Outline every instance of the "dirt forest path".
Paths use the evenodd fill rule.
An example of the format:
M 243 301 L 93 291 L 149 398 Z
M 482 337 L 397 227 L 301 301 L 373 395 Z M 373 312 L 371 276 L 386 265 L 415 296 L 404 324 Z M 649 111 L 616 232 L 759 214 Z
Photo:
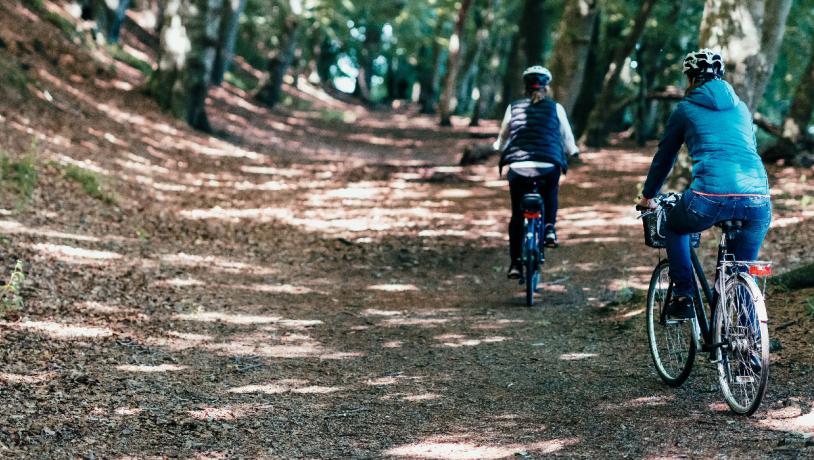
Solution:
M 209 108 L 218 135 L 196 134 L 162 115 L 129 88 L 127 68 L 116 69 L 123 80 L 107 86 L 91 82 L 67 86 L 45 66 L 37 74 L 58 110 L 31 103 L 0 111 L 0 136 L 6 149 L 26 152 L 32 138 L 39 140 L 41 184 L 28 208 L 0 207 L 0 261 L 5 268 L 18 259 L 27 262 L 26 307 L 19 319 L 0 321 L 0 456 L 11 458 L 488 458 L 553 456 L 590 458 L 755 457 L 809 458 L 814 456 L 811 321 L 777 309 L 776 335 L 785 347 L 774 356 L 770 389 L 761 414 L 748 420 L 729 415 L 718 394 L 713 371 L 701 360 L 686 387 L 672 391 L 660 383 L 650 366 L 638 289 L 643 289 L 658 255 L 643 246 L 639 224 L 630 205 L 648 165 L 650 150 L 617 146 L 584 155 L 561 190 L 560 235 L 564 246 L 549 253 L 540 306 L 526 309 L 518 286 L 505 280 L 507 191 L 493 164 L 463 168 L 452 166 L 474 130 L 436 128 L 434 119 L 363 110 L 304 86 L 294 95 L 312 107 L 271 112 L 253 105 L 245 93 L 230 86 L 214 90 Z M 776 207 L 776 226 L 766 245 L 767 256 L 791 265 L 802 258 L 812 234 L 812 213 L 788 205 L 811 191 L 794 181 L 795 170 L 775 169 L 772 176 L 785 185 Z M 75 164 L 111 179 L 116 205 L 101 205 L 60 172 Z M 799 306 L 801 297 L 781 301 Z M 477 132 L 495 132 L 494 124 Z

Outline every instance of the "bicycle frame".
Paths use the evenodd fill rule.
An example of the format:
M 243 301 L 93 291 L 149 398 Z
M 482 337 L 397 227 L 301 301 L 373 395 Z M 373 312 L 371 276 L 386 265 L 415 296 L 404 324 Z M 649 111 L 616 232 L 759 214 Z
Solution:
M 715 321 L 716 306 L 719 300 L 719 292 L 723 292 L 723 285 L 715 290 L 711 288 L 695 249 L 690 244 L 690 254 L 693 271 L 697 280 L 694 284 L 695 288 L 695 299 L 696 319 L 694 331 L 694 336 L 700 351 L 713 353 L 722 344 L 714 344 L 712 336 L 712 325 Z M 716 285 L 723 283 L 724 279 L 722 271 L 724 259 L 727 253 L 727 244 L 730 238 L 726 231 L 722 231 L 718 247 L 715 281 Z M 667 294 L 668 303 L 672 294 L 672 286 L 669 286 Z M 666 322 L 666 308 L 661 315 L 661 321 Z M 711 312 L 707 313 L 704 298 L 710 306 Z

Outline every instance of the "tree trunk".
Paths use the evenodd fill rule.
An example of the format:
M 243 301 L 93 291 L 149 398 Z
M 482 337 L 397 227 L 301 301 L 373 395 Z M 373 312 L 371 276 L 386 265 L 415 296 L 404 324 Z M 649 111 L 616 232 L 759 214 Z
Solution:
M 532 65 L 542 65 L 548 28 L 547 15 L 544 8 L 544 0 L 525 0 L 517 33 L 514 39 L 508 60 L 506 72 L 504 76 L 503 99 L 504 103 L 508 103 L 522 96 L 524 87 L 522 77 L 523 70 Z
M 757 109 L 774 66 L 785 29 L 786 20 L 792 4 L 792 0 L 706 0 L 701 26 L 699 41 L 702 47 L 708 47 L 722 52 L 727 65 L 727 78 L 732 84 L 739 96 L 753 112 Z
M 582 82 L 576 93 L 572 109 L 569 114 L 575 138 L 579 139 L 584 131 L 592 108 L 593 108 L 598 94 L 602 88 L 602 78 L 608 66 L 601 64 L 599 54 L 601 34 L 602 12 L 597 10 L 594 20 L 594 24 L 589 44 L 587 48 L 587 55 L 584 66 L 584 70 L 581 74 Z
M 92 6 L 93 18 L 96 23 L 96 33 L 101 35 L 107 43 L 112 44 L 118 42 L 121 29 L 128 8 L 131 0 L 92 0 Z
M 800 82 L 796 89 L 791 103 L 789 112 L 783 123 L 783 137 L 788 139 L 794 143 L 798 143 L 806 137 L 807 133 L 807 129 L 812 117 L 812 111 L 814 111 L 814 46 L 812 46 L 808 64 L 804 73 L 801 77 Z
M 459 61 L 462 36 L 467 15 L 473 0 L 462 0 L 453 34 L 450 38 L 449 45 L 449 54 L 447 64 L 447 72 L 440 100 L 440 126 L 451 126 L 451 100 L 454 93 L 456 83 L 459 69 Z
M 481 69 L 485 64 L 483 61 L 484 50 L 488 44 L 493 15 L 492 10 L 492 1 L 489 4 L 481 8 L 477 8 L 477 3 L 474 11 L 475 33 L 474 39 L 475 45 L 469 49 L 465 60 L 467 69 L 462 80 L 458 94 L 458 102 L 457 113 L 460 114 L 471 112 L 473 108 L 478 102 L 474 95 L 477 94 L 479 99 L 480 92 L 478 88 Z
M 223 0 L 168 0 L 164 12 L 163 28 L 160 35 L 160 44 L 157 68 L 148 83 L 149 91 L 163 109 L 168 110 L 174 115 L 185 120 L 194 128 L 207 131 L 211 129 L 205 110 L 205 103 L 210 84 L 216 49 Z
M 358 64 L 359 70 L 357 77 L 357 82 L 354 94 L 359 98 L 366 102 L 371 102 L 371 91 L 372 79 L 374 71 L 373 66 L 374 55 L 378 46 L 381 41 L 381 27 L 373 24 L 368 24 L 366 29 L 365 38 Z
M 606 124 L 608 115 L 612 115 L 609 110 L 612 104 L 616 88 L 624 63 L 635 47 L 645 27 L 647 21 L 657 0 L 643 0 L 634 20 L 632 28 L 621 47 L 617 48 L 612 60 L 603 80 L 602 90 L 588 118 L 586 129 L 581 141 L 591 146 L 599 146 L 604 145 L 608 134 Z
M 220 28 L 218 38 L 218 44 L 215 59 L 213 66 L 212 85 L 220 85 L 223 81 L 224 75 L 232 61 L 239 28 L 239 19 L 245 7 L 247 0 L 225 0 L 223 5 Z
M 300 36 L 301 26 L 299 22 L 293 22 L 287 25 L 287 29 L 282 47 L 268 60 L 268 79 L 264 85 L 259 89 L 255 96 L 256 100 L 269 107 L 274 107 L 279 101 L 282 94 L 282 87 L 285 76 L 294 60 Z
M 811 156 L 814 151 L 814 141 L 807 131 L 814 109 L 814 46 L 812 48 L 807 67 L 796 89 L 788 112 L 781 126 L 773 126 L 767 121 L 763 120 L 759 113 L 755 113 L 756 123 L 770 133 L 778 137 L 778 141 L 762 154 L 765 161 L 789 160 L 798 164 L 803 164 L 811 160 Z
M 567 112 L 571 114 L 575 105 L 584 79 L 586 68 L 586 62 L 590 49 L 591 39 L 598 10 L 597 0 L 570 0 L 567 6 L 560 24 L 559 37 L 556 43 L 552 54 L 550 67 L 553 77 L 551 88 L 554 96 Z

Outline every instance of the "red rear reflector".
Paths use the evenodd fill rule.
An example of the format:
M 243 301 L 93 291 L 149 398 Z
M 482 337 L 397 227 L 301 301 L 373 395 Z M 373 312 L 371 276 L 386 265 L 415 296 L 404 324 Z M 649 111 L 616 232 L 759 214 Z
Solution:
M 537 212 L 524 212 L 523 214 L 526 219 L 530 219 L 539 218 L 541 217 L 541 214 Z
M 771 269 L 771 265 L 750 265 L 749 268 L 749 274 L 755 276 L 770 276 L 772 271 Z

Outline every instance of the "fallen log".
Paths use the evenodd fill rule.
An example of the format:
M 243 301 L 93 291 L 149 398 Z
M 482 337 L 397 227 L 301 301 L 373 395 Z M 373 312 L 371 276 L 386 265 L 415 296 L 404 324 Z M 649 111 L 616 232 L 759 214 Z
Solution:
M 498 155 L 498 151 L 494 149 L 493 145 L 490 143 L 477 143 L 468 145 L 464 149 L 463 154 L 459 162 L 459 166 L 465 166 L 485 163 L 492 157 Z

